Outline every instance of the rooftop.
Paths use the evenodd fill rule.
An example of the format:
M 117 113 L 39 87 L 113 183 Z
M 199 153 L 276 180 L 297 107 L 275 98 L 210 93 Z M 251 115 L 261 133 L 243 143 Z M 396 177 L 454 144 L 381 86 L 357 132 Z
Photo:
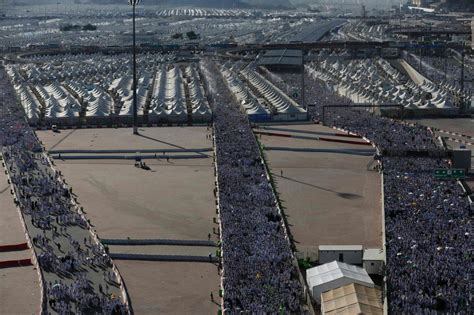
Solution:
M 361 245 L 320 245 L 319 247 L 319 251 L 361 251 L 363 250 L 363 246 Z
M 306 271 L 307 280 L 310 287 L 317 286 L 338 279 L 346 277 L 350 278 L 355 280 L 355 282 L 364 283 L 372 287 L 374 284 L 372 280 L 364 269 L 357 266 L 335 261 L 329 263 L 308 269 Z
M 347 285 L 322 293 L 322 313 L 326 315 L 339 314 L 337 315 L 346 314 L 383 314 L 383 309 L 381 299 L 381 291 L 376 288 L 371 288 L 363 285 L 351 283 L 351 284 Z

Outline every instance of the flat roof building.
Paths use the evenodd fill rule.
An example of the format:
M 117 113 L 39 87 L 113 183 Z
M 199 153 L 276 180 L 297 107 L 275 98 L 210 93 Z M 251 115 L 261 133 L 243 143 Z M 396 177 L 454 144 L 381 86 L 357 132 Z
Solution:
M 324 264 L 333 261 L 338 261 L 347 263 L 351 264 L 362 265 L 363 245 L 319 245 L 319 263 Z

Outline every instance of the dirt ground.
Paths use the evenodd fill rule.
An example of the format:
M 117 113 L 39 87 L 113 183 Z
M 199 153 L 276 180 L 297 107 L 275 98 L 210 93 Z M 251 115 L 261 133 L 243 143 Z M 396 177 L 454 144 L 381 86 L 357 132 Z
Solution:
M 112 160 L 56 160 L 56 165 L 73 189 L 91 222 L 101 238 L 136 239 L 179 239 L 208 240 L 208 233 L 212 234 L 212 240 L 217 241 L 212 232 L 215 213 L 214 174 L 212 162 L 212 152 L 205 152 L 205 158 L 194 160 L 146 160 L 152 170 L 148 171 L 133 166 L 134 161 Z M 217 297 L 220 280 L 216 265 L 207 263 L 116 261 L 117 265 L 124 279 L 136 314 L 167 314 L 180 313 L 211 314 L 217 312 L 217 306 L 210 301 L 210 291 Z M 47 148 L 64 149 L 140 149 L 205 148 L 212 147 L 212 142 L 206 139 L 206 127 L 159 127 L 139 129 L 143 136 L 133 136 L 130 129 L 91 129 L 72 131 L 63 131 L 58 134 L 47 131 L 37 133 Z M 141 246 L 111 246 L 110 251 L 116 253 L 164 254 L 181 255 L 206 255 L 216 250 L 210 247 Z
M 218 288 L 219 280 L 217 276 L 217 267 L 209 263 L 160 262 L 116 261 L 117 265 L 123 276 L 126 282 L 127 288 L 130 293 L 135 314 L 217 314 L 218 306 L 210 300 L 210 295 L 212 291 L 215 301 L 218 297 Z
M 266 151 L 267 159 L 274 175 L 283 204 L 298 251 L 312 253 L 317 252 L 318 245 L 362 245 L 367 248 L 382 248 L 382 232 L 381 177 L 376 171 L 367 171 L 367 165 L 373 157 L 332 153 Z M 365 146 L 310 140 L 306 140 L 269 136 L 262 136 L 261 141 L 265 147 L 313 148 L 370 149 L 370 146 Z M 296 135 L 313 136 L 296 131 L 328 133 L 334 133 L 336 130 L 317 125 L 296 125 L 280 127 L 287 129 L 293 129 L 295 132 L 270 130 L 274 132 Z M 326 135 L 320 135 L 337 139 L 348 139 Z M 351 139 L 347 140 L 363 141 L 362 139 Z
M 109 149 L 175 149 L 184 148 L 188 149 L 197 148 L 212 147 L 212 142 L 206 139 L 206 127 L 158 127 L 154 128 L 139 128 L 140 136 L 132 135 L 132 128 L 122 128 L 62 130 L 58 134 L 51 131 L 36 131 L 47 150 L 78 149 L 86 150 Z

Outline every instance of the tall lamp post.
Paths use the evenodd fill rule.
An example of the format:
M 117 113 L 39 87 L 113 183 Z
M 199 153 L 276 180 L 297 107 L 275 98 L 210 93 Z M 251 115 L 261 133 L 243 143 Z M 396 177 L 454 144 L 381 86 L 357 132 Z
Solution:
M 133 18 L 132 16 L 133 22 L 133 134 L 138 135 L 137 120 L 137 96 L 136 92 L 137 88 L 136 63 L 136 23 L 135 19 L 136 13 L 136 5 L 138 5 L 140 1 L 141 0 L 129 0 L 129 4 L 132 5 L 133 11 Z

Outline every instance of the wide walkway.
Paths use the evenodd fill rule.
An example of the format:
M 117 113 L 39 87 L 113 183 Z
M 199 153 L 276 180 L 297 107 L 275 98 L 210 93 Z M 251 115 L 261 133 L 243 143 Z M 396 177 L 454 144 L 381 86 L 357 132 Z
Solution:
M 34 266 L 21 267 L 0 269 L 0 295 L 1 299 L 0 306 L 0 314 L 29 314 L 38 313 L 40 306 L 40 299 L 41 295 L 39 283 L 39 278 Z M 7 177 L 4 172 L 4 168 L 0 167 L 0 245 L 5 245 L 25 243 L 26 238 L 21 221 L 20 215 L 13 202 L 13 197 L 10 193 L 10 186 L 7 181 Z M 31 250 L 23 250 L 25 251 L 8 252 L 0 253 L 0 261 L 31 258 L 32 254 Z
M 97 261 L 98 251 L 98 245 L 94 239 L 90 230 L 82 227 L 78 224 L 70 223 L 62 223 L 58 222 L 58 215 L 56 220 L 51 219 L 52 229 L 43 229 L 33 223 L 31 213 L 26 214 L 25 212 L 25 222 L 31 239 L 43 237 L 48 240 L 50 245 L 45 246 L 38 244 L 34 247 L 38 257 L 42 254 L 53 254 L 57 257 L 76 256 L 76 253 L 82 252 L 89 257 L 88 261 L 81 262 L 79 269 L 66 274 L 60 271 L 46 270 L 45 266 L 41 266 L 45 283 L 53 283 L 61 281 L 64 285 L 72 285 L 76 283 L 80 277 L 85 276 L 89 283 L 91 290 L 99 293 L 103 287 L 105 293 L 110 296 L 122 297 L 117 277 L 115 275 L 113 282 L 109 282 L 104 276 L 104 272 L 113 272 L 111 267 Z M 28 178 L 28 182 L 33 182 L 33 179 L 54 177 L 54 173 L 52 169 L 38 160 L 34 160 L 36 164 L 36 170 L 29 170 L 24 178 Z M 78 209 L 71 202 L 71 197 L 61 196 L 60 204 L 69 209 L 69 215 L 75 216 Z M 42 195 L 34 192 L 31 196 L 31 201 L 36 201 L 40 204 L 51 198 L 46 195 Z M 19 174 L 19 170 L 18 165 L 14 162 L 11 174 Z M 56 313 L 49 303 L 48 305 L 48 312 Z M 96 263 L 90 263 L 93 259 Z M 87 244 L 83 241 L 87 239 Z M 73 241 L 77 242 L 75 245 Z

